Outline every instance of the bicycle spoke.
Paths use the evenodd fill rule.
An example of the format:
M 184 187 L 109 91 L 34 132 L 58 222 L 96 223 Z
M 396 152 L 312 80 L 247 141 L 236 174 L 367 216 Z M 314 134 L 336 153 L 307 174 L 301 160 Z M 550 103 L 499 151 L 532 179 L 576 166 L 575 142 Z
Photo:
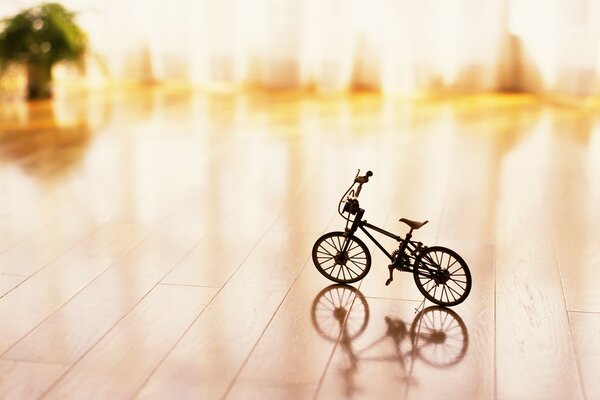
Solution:
M 317 259 L 322 260 L 321 263 L 325 263 L 334 258 L 333 256 L 317 256 Z
M 456 284 L 456 286 L 457 286 L 464 290 L 466 289 L 466 287 L 467 283 L 464 281 L 452 280 L 450 280 Z M 465 284 L 465 286 L 464 287 L 459 284 L 460 283 Z
M 352 260 L 348 260 L 351 262 L 361 271 L 365 270 L 364 269 L 363 267 Z
M 317 258 L 320 262 L 318 263 L 323 264 L 324 264 L 328 262 L 330 260 L 334 259 L 334 255 L 329 256 L 325 255 L 318 255 Z
M 343 266 L 344 265 L 340 265 L 340 271 L 342 274 L 344 280 L 346 280 L 347 279 L 345 273 Z M 338 272 L 338 276 L 339 278 L 339 274 Z
M 356 276 L 360 275 L 354 271 L 354 270 L 347 265 L 346 266 L 347 270 L 348 268 L 349 273 L 353 273 Z
M 338 242 L 340 251 L 343 250 L 344 246 L 344 242 L 342 242 L 339 236 L 337 237 L 336 237 Z
M 446 269 L 450 269 L 450 267 L 451 267 L 459 261 L 456 258 L 451 264 L 446 267 Z M 461 269 L 462 267 L 459 263 L 459 268 L 457 269 Z
M 324 269 L 322 269 L 326 272 L 330 270 L 333 270 L 337 264 L 335 263 L 330 266 Z
M 425 289 L 429 292 L 434 289 L 437 285 L 436 285 L 435 281 L 432 280 L 429 284 L 429 285 L 428 289 Z
M 336 247 L 334 242 L 328 242 L 327 240 L 323 242 L 323 243 L 328 245 L 334 250 L 336 254 L 341 250 Z
M 430 282 L 433 281 L 433 278 L 428 278 L 428 280 L 426 282 L 422 283 L 424 287 L 425 286 Z
M 446 286 L 447 290 L 447 293 L 452 296 L 452 300 L 454 301 L 458 298 L 460 298 L 460 293 L 452 288 L 451 286 L 447 284 Z
M 454 283 L 455 287 L 457 287 L 464 291 L 465 289 L 466 291 L 467 283 L 462 281 L 451 280 L 448 282 L 450 282 Z
M 449 302 L 448 294 L 447 296 L 446 289 L 446 285 L 441 285 L 441 295 L 440 297 L 443 302 L 444 296 L 445 293 L 446 295 L 446 297 Z
M 350 258 L 349 261 L 351 261 L 358 265 L 362 265 L 363 267 L 363 268 L 360 269 L 364 269 L 365 264 L 366 266 L 366 263 L 362 261 L 358 260 L 358 261 L 355 259 L 354 258 Z
M 324 247 L 320 247 L 317 251 L 317 253 L 322 253 L 320 254 L 333 256 L 336 255 L 330 252 L 326 249 Z
M 455 298 L 460 298 L 461 295 L 462 294 L 457 291 L 453 289 L 448 285 L 448 289 L 454 293 L 456 293 L 457 297 L 454 297 L 455 301 L 457 299 Z
M 349 262 L 351 262 L 355 265 L 361 270 L 365 270 L 364 269 L 366 265 L 366 264 L 362 262 L 353 260 L 354 259 L 350 259 Z
M 319 253 L 327 255 L 333 255 L 336 254 L 330 251 L 325 247 L 324 247 L 322 243 L 318 250 L 316 251 Z
M 353 253 L 349 252 L 347 253 L 349 257 L 353 258 L 357 258 L 366 259 L 366 256 L 364 256 L 364 252 L 361 250 L 352 254 Z M 359 257 L 359 256 L 363 256 L 364 257 Z
M 339 278 L 340 272 L 341 272 L 341 268 L 339 268 L 338 270 L 337 268 L 337 273 L 335 274 L 336 278 L 340 279 Z M 336 269 L 332 270 L 332 276 L 333 274 Z M 336 264 L 336 266 L 340 267 L 339 264 Z
M 450 275 L 454 275 L 458 273 L 459 272 L 463 271 L 464 272 L 463 266 L 459 264 L 457 268 L 451 271 L 448 268 L 448 273 L 449 271 Z
M 452 288 L 450 285 L 446 285 L 448 290 L 448 293 L 452 296 L 453 300 L 454 301 L 456 301 L 459 297 L 460 299 L 460 293 Z
M 439 264 L 434 261 L 431 257 L 432 256 L 426 255 L 428 256 L 421 261 L 424 261 L 429 260 L 429 263 L 425 263 L 428 265 L 435 268 L 434 270 L 438 270 L 440 269 Z
M 357 242 L 355 246 L 348 249 L 347 252 L 349 253 L 353 250 L 360 247 L 360 246 Z M 351 244 L 350 246 L 352 246 Z
M 337 264 L 335 261 L 332 265 L 326 268 L 323 268 L 324 271 L 327 271 L 335 267 Z

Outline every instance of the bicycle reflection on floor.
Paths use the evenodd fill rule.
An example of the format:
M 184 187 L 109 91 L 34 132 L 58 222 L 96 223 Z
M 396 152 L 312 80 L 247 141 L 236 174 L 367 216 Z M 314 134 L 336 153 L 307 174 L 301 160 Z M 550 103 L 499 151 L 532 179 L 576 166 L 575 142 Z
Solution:
M 385 334 L 359 349 L 352 344 L 366 329 L 370 319 L 369 306 L 366 299 L 358 289 L 348 285 L 336 284 L 323 289 L 314 299 L 311 310 L 311 314 L 313 326 L 322 337 L 333 342 L 338 341 L 340 347 L 347 356 L 349 361 L 348 367 L 343 369 L 346 397 L 356 393 L 355 374 L 360 362 L 388 362 L 399 363 L 402 375 L 399 380 L 410 384 L 412 366 L 417 359 L 437 368 L 448 368 L 460 362 L 466 353 L 468 346 L 468 331 L 460 316 L 453 311 L 444 307 L 432 306 L 418 311 L 410 325 L 397 317 L 388 315 L 384 318 L 386 326 Z M 394 349 L 382 352 L 380 346 L 391 341 Z

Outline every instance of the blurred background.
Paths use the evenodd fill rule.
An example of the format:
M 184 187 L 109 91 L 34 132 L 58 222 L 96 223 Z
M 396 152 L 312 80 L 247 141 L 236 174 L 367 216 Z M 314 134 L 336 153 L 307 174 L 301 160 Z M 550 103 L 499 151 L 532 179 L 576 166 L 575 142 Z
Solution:
M 63 7 L 26 0 L 0 0 L 0 320 L 0 399 L 80 398 L 174 398 L 181 399 L 254 398 L 477 399 L 600 399 L 600 253 L 600 0 L 63 0 Z M 322 333 L 311 311 L 328 290 L 329 282 L 314 269 L 310 249 L 323 232 L 344 229 L 336 205 L 359 168 L 374 170 L 373 180 L 360 194 L 369 221 L 398 234 L 407 232 L 399 217 L 431 221 L 415 239 L 456 249 L 472 270 L 474 285 L 468 300 L 455 308 L 461 338 L 460 357 L 452 366 L 424 356 L 423 349 L 389 332 L 412 332 L 423 298 L 409 274 L 397 274 L 393 285 L 386 286 L 388 259 L 371 246 L 374 267 L 353 293 L 363 305 L 363 333 L 353 344 L 337 316 L 333 340 Z M 357 351 L 387 337 L 374 353 Z
M 89 37 L 89 51 L 86 57 L 84 74 L 73 68 L 55 68 L 56 83 L 75 82 L 93 87 L 105 85 L 107 81 L 184 82 L 199 86 L 256 87 L 272 89 L 306 88 L 320 92 L 337 92 L 352 89 L 370 89 L 386 93 L 412 96 L 436 92 L 520 91 L 581 96 L 600 95 L 600 0 L 452 0 L 440 1 L 384 0 L 182 0 L 176 2 L 165 0 L 65 0 L 61 3 L 76 14 L 77 21 Z M 37 1 L 14 0 L 0 2 L 0 17 L 10 16 L 25 8 L 37 5 Z M 4 73 L 2 91 L 18 86 L 19 72 Z

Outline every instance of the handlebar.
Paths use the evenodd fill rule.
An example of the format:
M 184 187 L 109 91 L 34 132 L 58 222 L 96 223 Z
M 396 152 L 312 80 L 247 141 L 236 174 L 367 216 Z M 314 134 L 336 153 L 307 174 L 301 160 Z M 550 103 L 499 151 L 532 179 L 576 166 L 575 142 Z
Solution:
M 367 183 L 373 175 L 372 171 L 368 171 L 364 176 L 360 176 L 360 171 L 359 169 L 351 186 L 349 187 L 343 195 L 338 205 L 338 213 L 344 218 L 348 221 L 350 221 L 348 216 L 345 216 L 344 213 L 354 214 L 359 210 L 358 198 L 363 184 Z M 354 186 L 357 184 L 359 185 L 354 192 Z
M 356 183 L 363 184 L 368 182 L 369 178 L 369 177 L 373 176 L 373 175 L 372 171 L 367 171 L 367 173 L 363 176 L 359 176 L 360 170 L 358 170 L 357 174 L 354 181 Z
M 358 183 L 359 185 L 356 192 L 355 197 L 358 197 L 360 193 L 363 184 L 368 182 L 369 181 L 369 177 L 373 176 L 373 173 L 371 171 L 367 171 L 367 173 L 363 176 L 359 176 L 360 171 L 359 169 L 355 178 L 354 183 Z

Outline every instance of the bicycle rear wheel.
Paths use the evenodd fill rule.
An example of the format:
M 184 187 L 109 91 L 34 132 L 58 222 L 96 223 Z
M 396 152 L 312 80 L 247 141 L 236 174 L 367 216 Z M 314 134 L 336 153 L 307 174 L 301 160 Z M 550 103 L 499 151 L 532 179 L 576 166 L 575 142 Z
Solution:
M 313 261 L 318 271 L 324 276 L 332 281 L 339 283 L 353 283 L 362 279 L 368 274 L 371 264 L 371 256 L 367 247 L 361 240 L 354 236 L 349 236 L 343 232 L 330 232 L 320 237 L 315 243 L 313 247 L 312 254 Z
M 418 256 L 415 262 L 413 270 L 413 274 L 415 282 L 420 292 L 429 300 L 436 304 L 443 306 L 453 306 L 461 303 L 466 299 L 470 292 L 471 288 L 471 275 L 468 267 L 465 261 L 454 251 L 445 247 L 435 246 L 423 250 Z

